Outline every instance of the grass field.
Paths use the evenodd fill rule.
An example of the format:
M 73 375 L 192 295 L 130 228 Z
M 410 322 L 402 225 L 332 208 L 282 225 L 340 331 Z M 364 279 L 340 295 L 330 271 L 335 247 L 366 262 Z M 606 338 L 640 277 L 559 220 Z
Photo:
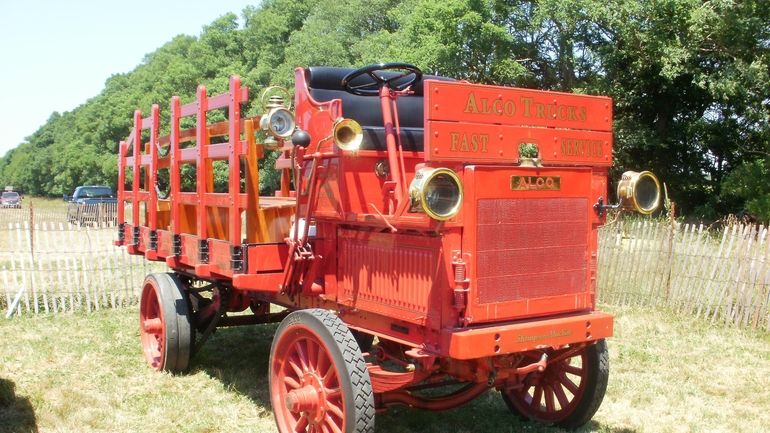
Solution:
M 179 376 L 151 372 L 143 363 L 138 341 L 137 310 L 125 309 L 83 315 L 47 316 L 18 318 L 0 321 L 0 432 L 275 432 L 266 380 L 267 357 L 274 326 L 221 329 L 195 358 L 190 374 Z M 676 318 L 665 312 L 606 308 L 617 315 L 616 335 L 610 342 L 611 366 L 610 385 L 602 407 L 584 431 L 609 432 L 766 432 L 770 423 L 770 335 L 735 329 L 709 326 L 692 319 Z M 465 407 L 439 414 L 399 408 L 377 418 L 377 433 L 462 432 L 466 433 L 560 431 L 519 422 L 508 414 L 498 394 L 491 392 Z

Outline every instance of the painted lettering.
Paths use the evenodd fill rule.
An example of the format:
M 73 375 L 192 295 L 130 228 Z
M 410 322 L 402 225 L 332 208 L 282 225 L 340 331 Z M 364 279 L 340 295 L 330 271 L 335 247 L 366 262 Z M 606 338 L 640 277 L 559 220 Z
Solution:
M 450 152 L 488 153 L 489 134 L 484 134 L 462 133 L 452 132 L 450 135 Z

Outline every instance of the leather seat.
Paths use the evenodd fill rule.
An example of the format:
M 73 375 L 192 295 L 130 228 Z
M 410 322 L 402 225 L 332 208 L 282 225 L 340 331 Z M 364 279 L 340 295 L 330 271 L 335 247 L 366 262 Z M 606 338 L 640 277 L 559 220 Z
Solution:
M 329 67 L 308 67 L 306 71 L 306 78 L 311 96 L 318 102 L 325 102 L 334 99 L 342 99 L 343 116 L 357 121 L 363 128 L 363 140 L 361 150 L 386 150 L 385 132 L 383 123 L 380 98 L 376 96 L 359 96 L 347 92 L 341 84 L 342 79 L 355 69 Z M 422 151 L 424 138 L 423 81 L 413 84 L 414 95 L 398 97 L 398 114 L 402 146 L 405 151 Z M 373 80 L 364 74 L 353 81 L 352 85 L 359 85 Z M 423 75 L 422 80 L 430 79 L 446 81 L 455 81 L 450 78 L 435 76 Z M 384 76 L 395 76 L 396 73 L 384 72 Z

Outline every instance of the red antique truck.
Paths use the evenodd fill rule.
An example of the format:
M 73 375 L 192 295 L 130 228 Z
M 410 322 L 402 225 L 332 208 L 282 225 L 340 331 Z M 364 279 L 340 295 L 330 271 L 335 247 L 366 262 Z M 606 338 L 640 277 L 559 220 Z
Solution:
M 272 343 L 268 373 L 273 412 L 280 432 L 373 432 L 376 412 L 398 404 L 426 410 L 446 410 L 463 404 L 494 388 L 513 413 L 528 419 L 574 429 L 590 420 L 602 401 L 609 377 L 606 339 L 613 334 L 613 316 L 595 310 L 597 234 L 608 209 L 622 206 L 650 214 L 660 203 L 659 181 L 650 172 L 626 172 L 618 185 L 618 205 L 608 205 L 608 171 L 612 161 L 612 102 L 609 98 L 484 85 L 425 75 L 413 65 L 394 63 L 351 69 L 316 67 L 296 69 L 293 104 L 273 88 L 263 94 L 264 115 L 245 119 L 240 112 L 250 93 L 232 76 L 229 92 L 211 97 L 201 85 L 195 102 L 183 105 L 177 96 L 170 101 L 168 135 L 160 136 L 160 106 L 154 105 L 147 117 L 136 111 L 135 126 L 119 153 L 119 245 L 150 260 L 165 262 L 172 272 L 146 276 L 140 300 L 141 342 L 146 360 L 153 369 L 174 372 L 187 370 L 191 357 L 217 327 L 280 322 Z M 267 150 L 281 153 L 275 165 L 281 174 L 281 188 L 269 197 L 259 195 L 259 162 Z M 215 123 L 206 120 L 216 110 L 227 120 Z M 217 169 L 229 179 L 217 187 L 214 175 Z

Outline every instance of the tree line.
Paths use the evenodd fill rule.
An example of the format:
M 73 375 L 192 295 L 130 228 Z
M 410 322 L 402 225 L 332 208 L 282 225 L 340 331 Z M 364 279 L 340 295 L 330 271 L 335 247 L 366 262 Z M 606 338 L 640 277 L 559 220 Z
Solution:
M 101 92 L 70 112 L 52 114 L 48 121 L 22 143 L 0 159 L 0 184 L 19 186 L 28 194 L 52 196 L 70 192 L 78 184 L 115 184 L 117 178 L 116 155 L 118 142 L 128 137 L 134 108 L 148 112 L 152 103 L 159 103 L 167 120 L 169 98 L 177 93 L 185 103 L 193 100 L 197 84 L 205 84 L 211 93 L 225 92 L 230 74 L 238 74 L 255 95 L 268 84 L 292 85 L 295 66 L 323 65 L 354 66 L 391 61 L 414 63 L 428 73 L 449 76 L 476 82 L 611 96 L 614 100 L 615 175 L 627 169 L 653 169 L 667 185 L 670 198 L 678 203 L 680 211 L 692 217 L 715 218 L 728 213 L 745 212 L 770 221 L 770 121 L 770 10 L 764 1 L 696 0 L 620 1 L 409 0 L 264 0 L 260 6 L 247 7 L 239 17 L 230 12 L 204 27 L 198 37 L 180 35 L 148 55 L 132 72 L 110 76 Z M 275 188 L 277 179 L 268 159 L 262 168 L 261 187 L 265 192 Z M 247 116 L 259 113 L 255 103 L 246 110 Z

